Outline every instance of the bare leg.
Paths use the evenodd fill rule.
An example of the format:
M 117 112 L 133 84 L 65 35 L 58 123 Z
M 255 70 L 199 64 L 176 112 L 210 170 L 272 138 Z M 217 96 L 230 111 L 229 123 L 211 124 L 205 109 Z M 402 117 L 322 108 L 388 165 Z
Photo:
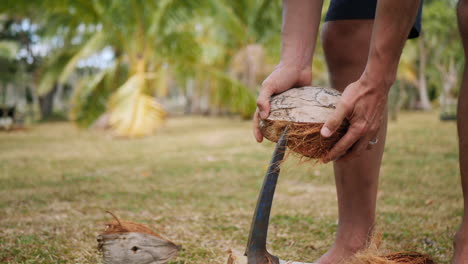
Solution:
M 458 15 L 459 28 L 465 53 L 465 68 L 463 76 L 462 85 L 460 91 L 458 106 L 458 129 L 459 141 L 460 163 L 461 179 L 464 198 L 464 215 L 461 227 L 458 231 L 454 241 L 455 249 L 454 255 L 452 261 L 459 264 L 464 263 L 468 263 L 468 184 L 468 64 L 467 66 L 468 58 L 468 0 L 460 0 L 457 13 Z
M 334 245 L 327 253 L 318 260 L 319 263 L 331 263 L 335 264 L 349 257 L 359 250 L 365 247 L 374 225 L 378 179 L 385 141 L 387 119 L 384 123 L 378 135 L 379 142 L 359 157 L 348 161 L 338 161 L 334 163 L 334 167 L 338 201 L 339 223 Z M 366 65 L 370 42 L 373 20 L 349 20 L 347 21 L 333 21 L 325 23 L 322 33 L 322 40 L 330 75 L 332 87 L 342 91 L 349 83 L 358 80 Z

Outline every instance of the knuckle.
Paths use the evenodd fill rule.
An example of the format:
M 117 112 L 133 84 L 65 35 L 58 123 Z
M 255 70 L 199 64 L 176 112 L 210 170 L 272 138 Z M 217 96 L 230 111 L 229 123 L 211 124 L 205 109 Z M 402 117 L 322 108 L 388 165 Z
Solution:
M 374 125 L 372 125 L 369 130 L 369 131 L 373 133 L 377 133 L 379 131 L 380 127 L 380 125 L 376 124 Z
M 262 90 L 268 90 L 272 89 L 275 85 L 275 82 L 271 79 L 273 78 L 269 77 L 263 81 L 262 84 Z
M 330 119 L 329 120 L 327 124 L 327 127 L 330 129 L 335 130 L 338 125 L 339 122 L 337 118 L 335 117 L 334 117 Z
M 355 125 L 356 133 L 357 135 L 361 137 L 365 135 L 369 132 L 369 128 L 366 123 L 362 122 L 363 123 L 358 123 Z
M 259 97 L 256 102 L 256 104 L 259 109 L 259 110 L 263 110 L 267 105 L 267 101 L 268 102 L 265 98 L 261 97 Z
M 350 113 L 353 107 L 352 103 L 346 100 L 341 101 L 341 104 L 340 104 L 343 109 L 343 110 L 346 114 Z
M 258 107 L 262 107 L 264 103 L 264 100 L 260 98 L 258 98 L 256 102 L 256 104 Z
M 258 119 L 254 117 L 253 121 L 252 125 L 253 124 L 254 131 L 255 129 L 256 131 L 259 127 L 259 123 Z
M 268 93 L 268 94 L 272 94 L 276 91 L 278 91 L 280 87 L 277 86 L 279 86 L 277 80 L 274 78 L 270 76 L 262 82 L 262 91 Z
M 345 153 L 345 151 L 344 147 L 340 146 L 338 147 L 337 147 L 335 151 L 332 153 L 334 158 L 336 158 L 340 156 L 340 153 Z

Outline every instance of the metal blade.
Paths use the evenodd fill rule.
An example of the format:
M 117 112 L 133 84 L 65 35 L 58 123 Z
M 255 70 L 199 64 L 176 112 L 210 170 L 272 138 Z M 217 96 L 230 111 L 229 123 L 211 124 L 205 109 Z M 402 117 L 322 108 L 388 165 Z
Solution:
M 288 130 L 288 127 L 286 127 L 277 143 L 275 150 L 264 180 L 253 217 L 245 256 L 246 255 L 249 260 L 248 264 L 261 263 L 265 261 L 259 259 L 267 259 L 274 258 L 278 264 L 278 259 L 275 257 L 270 255 L 266 250 L 266 242 L 268 230 L 270 213 L 271 211 L 272 203 L 280 170 L 280 164 L 284 157 L 287 143 L 287 138 L 286 134 Z

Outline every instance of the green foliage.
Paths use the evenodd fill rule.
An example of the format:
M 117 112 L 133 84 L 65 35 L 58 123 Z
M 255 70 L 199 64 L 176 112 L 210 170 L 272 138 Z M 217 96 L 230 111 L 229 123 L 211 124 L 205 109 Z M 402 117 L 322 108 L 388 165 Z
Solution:
M 221 0 L 186 1 L 170 0 L 151 1 L 83 0 L 18 0 L 2 2 L 0 8 L 0 23 L 2 27 L 10 20 L 17 22 L 28 21 L 35 29 L 29 29 L 28 38 L 36 37 L 41 46 L 46 47 L 46 55 L 37 59 L 37 68 L 31 69 L 38 95 L 46 94 L 57 84 L 72 83 L 75 89 L 70 114 L 71 118 L 83 125 L 91 123 L 104 112 L 112 112 L 108 101 L 123 84 L 136 74 L 150 75 L 142 87 L 137 88 L 141 97 L 147 96 L 161 98 L 175 94 L 193 95 L 200 98 L 208 98 L 209 109 L 213 112 L 236 113 L 246 118 L 250 117 L 255 109 L 255 100 L 261 82 L 279 60 L 281 29 L 281 0 L 239 1 Z M 455 21 L 455 0 L 445 1 L 426 1 L 423 14 L 423 39 L 427 54 L 426 71 L 423 75 L 427 78 L 430 99 L 435 100 L 441 95 L 447 74 L 453 67 L 460 72 L 463 58 Z M 398 78 L 408 89 L 416 88 L 421 77 L 418 66 L 421 62 L 419 48 L 416 41 L 410 41 L 403 56 Z M 100 53 L 104 49 L 113 53 L 112 67 L 126 70 L 120 73 L 117 81 L 110 81 L 110 66 L 93 68 L 77 67 L 79 63 Z M 322 49 L 318 44 L 312 68 L 315 85 L 328 85 L 327 69 Z M 0 33 L 0 59 L 16 60 L 15 56 L 22 47 L 19 36 L 10 36 L 8 42 L 3 41 Z M 256 57 L 257 72 L 250 72 L 243 57 L 249 47 L 258 47 L 262 56 Z M 186 86 L 189 79 L 195 82 L 192 93 Z M 329 1 L 325 1 L 324 15 Z M 1 76 L 5 81 L 8 76 Z
M 433 99 L 437 98 L 441 91 L 441 87 L 445 81 L 444 78 L 447 73 L 445 71 L 453 60 L 459 72 L 462 72 L 463 62 L 463 53 L 462 46 L 458 31 L 456 14 L 455 1 L 431 1 L 426 3 L 423 15 L 423 21 L 424 33 L 423 38 L 429 49 L 428 73 L 426 75 L 432 89 L 436 91 L 432 92 L 436 95 Z
M 0 57 L 2 58 L 9 59 L 13 59 L 16 55 L 18 51 L 19 47 L 18 43 L 13 41 L 9 41 L 3 40 L 5 41 L 0 41 Z
M 81 80 L 80 81 L 72 96 L 71 103 L 71 109 L 69 115 L 70 119 L 74 121 L 81 126 L 89 126 L 106 111 L 107 101 L 112 91 L 112 86 L 108 84 L 115 76 L 116 67 L 114 66 L 106 70 L 99 73 L 92 77 L 86 77 Z
M 169 88 L 168 75 L 179 78 L 178 84 L 194 76 L 211 80 L 212 85 L 208 90 L 201 85 L 197 86 L 199 96 L 204 89 L 212 94 L 210 102 L 212 108 L 224 108 L 248 118 L 253 112 L 255 91 L 229 76 L 228 71 L 231 56 L 248 44 L 261 43 L 272 46 L 277 44 L 280 25 L 280 1 L 216 1 L 212 0 L 198 1 L 177 1 L 173 0 L 151 1 L 116 1 L 112 0 L 78 1 L 30 1 L 20 0 L 14 5 L 0 5 L 0 13 L 26 17 L 38 26 L 38 33 L 50 51 L 37 73 L 38 93 L 44 94 L 51 90 L 56 83 L 67 83 L 74 76 L 75 87 L 70 116 L 81 124 L 89 124 L 106 110 L 111 114 L 119 108 L 115 103 L 110 107 L 108 100 L 112 93 L 124 88 L 118 86 L 125 82 L 113 83 L 106 80 L 110 69 L 94 70 L 85 74 L 75 71 L 78 62 L 96 54 L 106 47 L 112 49 L 117 69 L 125 66 L 128 70 L 123 78 L 128 80 L 136 74 L 148 76 L 167 75 L 147 79 L 141 87 L 134 87 L 139 94 L 138 98 L 168 95 Z M 131 105 L 130 101 L 138 97 L 124 97 L 117 101 L 123 105 Z M 209 47 L 203 46 L 206 40 L 218 48 L 218 53 L 213 53 Z M 211 14 L 207 10 L 216 14 L 215 19 L 210 19 Z M 202 84 L 201 80 L 196 80 L 197 84 Z M 127 119 L 133 115 L 129 111 Z M 212 57 L 208 61 L 204 56 Z M 212 71 L 201 71 L 217 68 Z
M 422 22 L 422 35 L 417 39 L 408 41 L 402 56 L 399 71 L 398 78 L 401 82 L 399 85 L 405 89 L 408 96 L 399 99 L 406 101 L 397 103 L 407 109 L 413 109 L 421 99 L 421 95 L 418 90 L 426 89 L 429 99 L 433 104 L 438 105 L 437 99 L 455 97 L 459 86 L 460 74 L 463 70 L 463 54 L 461 42 L 459 36 L 456 19 L 456 1 L 450 0 L 445 1 L 425 1 L 424 4 Z M 427 85 L 424 87 L 424 78 Z

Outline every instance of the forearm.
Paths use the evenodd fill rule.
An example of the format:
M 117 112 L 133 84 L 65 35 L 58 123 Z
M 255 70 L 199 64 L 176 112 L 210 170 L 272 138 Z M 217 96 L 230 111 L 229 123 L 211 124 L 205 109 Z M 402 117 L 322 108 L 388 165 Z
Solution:
M 420 4 L 420 0 L 378 0 L 376 15 L 373 30 L 368 61 L 363 75 L 363 79 L 373 81 L 382 85 L 387 91 L 395 80 L 401 53 L 411 28 L 415 21 L 415 18 Z
M 304 68 L 311 65 L 311 63 L 315 47 L 320 20 L 323 1 L 321 0 L 284 0 L 283 5 L 282 43 L 281 58 L 281 63 L 285 65 L 290 65 Z

